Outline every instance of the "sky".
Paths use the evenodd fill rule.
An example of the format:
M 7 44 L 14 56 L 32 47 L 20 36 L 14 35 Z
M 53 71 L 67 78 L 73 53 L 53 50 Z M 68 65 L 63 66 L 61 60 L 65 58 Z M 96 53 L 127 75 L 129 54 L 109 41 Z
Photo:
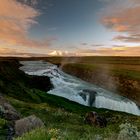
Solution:
M 87 56 L 140 56 L 140 0 L 0 0 L 0 56 L 21 56 L 25 57 L 32 56 Z

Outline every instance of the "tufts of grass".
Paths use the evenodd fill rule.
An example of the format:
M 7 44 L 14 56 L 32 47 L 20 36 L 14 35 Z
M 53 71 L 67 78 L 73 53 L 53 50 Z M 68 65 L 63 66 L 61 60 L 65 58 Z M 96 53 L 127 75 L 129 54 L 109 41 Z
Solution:
M 16 138 L 13 140 L 54 140 L 58 139 L 58 131 L 59 130 L 55 129 L 48 130 L 44 128 L 40 128 L 36 129 L 30 132 L 25 134 L 21 137 Z
M 0 140 L 6 140 L 7 129 L 7 125 L 8 123 L 5 119 L 1 119 L 0 117 Z

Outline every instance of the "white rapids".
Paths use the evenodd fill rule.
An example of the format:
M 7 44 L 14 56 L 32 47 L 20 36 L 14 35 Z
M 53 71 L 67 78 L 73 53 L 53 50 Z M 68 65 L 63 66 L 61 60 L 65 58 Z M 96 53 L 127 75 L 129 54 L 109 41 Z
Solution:
M 93 106 L 99 108 L 104 108 L 112 110 L 120 111 L 130 113 L 136 115 L 140 115 L 140 111 L 138 106 L 135 103 L 128 99 L 118 95 L 110 92 L 102 88 L 96 86 L 92 84 L 88 83 L 73 76 L 69 75 L 65 73 L 61 70 L 55 65 L 48 62 L 42 61 L 21 61 L 20 63 L 24 66 L 20 67 L 20 70 L 24 71 L 25 73 L 29 75 L 46 76 L 50 77 L 50 79 L 54 87 L 52 90 L 48 91 L 49 94 L 53 94 L 59 96 L 64 97 L 68 99 L 79 103 L 88 106 Z

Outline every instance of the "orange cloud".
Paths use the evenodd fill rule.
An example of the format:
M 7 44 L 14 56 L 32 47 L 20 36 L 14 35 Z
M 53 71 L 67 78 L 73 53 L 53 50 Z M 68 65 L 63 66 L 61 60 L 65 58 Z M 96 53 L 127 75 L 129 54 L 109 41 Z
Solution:
M 119 32 L 124 32 L 128 30 L 128 27 L 123 25 L 119 25 L 121 26 L 116 26 L 114 29 Z
M 3 56 L 15 54 L 19 53 L 17 49 L 10 48 L 6 47 L 0 47 L 0 52 L 1 56 Z M 23 54 L 24 52 L 24 50 L 20 50 L 22 51 Z
M 47 46 L 47 41 L 37 41 L 32 39 L 28 36 L 28 32 L 32 25 L 37 24 L 37 22 L 35 19 L 36 17 L 40 15 L 40 13 L 35 9 L 29 6 L 19 2 L 16 0 L 2 0 L 2 2 L 0 4 L 0 41 L 4 41 L 6 43 L 10 45 L 24 46 L 29 47 L 34 47 Z
M 89 49 L 84 49 L 80 50 L 77 52 L 79 55 L 86 56 L 94 56 L 96 55 L 101 56 L 140 56 L 140 48 L 139 46 L 133 47 L 127 47 L 123 46 L 125 47 L 122 46 L 118 47 L 120 46 L 116 47 L 117 46 L 110 48 L 100 48 L 95 50 L 91 49 L 93 50 Z
M 2 49 L 0 46 L 0 56 L 7 57 L 8 56 L 21 57 L 21 56 L 24 57 L 44 57 L 49 56 L 47 54 L 43 53 L 37 53 L 39 52 L 35 53 L 27 52 L 26 50 L 19 48 L 21 49 L 17 49 L 5 47 L 3 45 Z
M 119 9 L 116 5 L 117 9 L 113 4 L 114 8 L 109 9 L 112 10 L 103 16 L 102 23 L 108 28 L 118 32 L 124 33 L 127 35 L 120 35 L 116 37 L 115 36 L 115 40 L 119 40 L 129 42 L 140 42 L 140 10 L 140 1 L 136 0 L 134 0 L 132 6 L 122 7 Z M 130 4 L 129 0 L 128 1 L 128 5 Z M 132 4 L 132 1 L 131 2 Z

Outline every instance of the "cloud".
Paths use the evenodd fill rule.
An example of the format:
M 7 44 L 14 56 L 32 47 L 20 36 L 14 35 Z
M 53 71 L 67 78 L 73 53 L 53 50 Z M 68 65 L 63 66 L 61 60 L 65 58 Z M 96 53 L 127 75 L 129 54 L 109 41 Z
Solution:
M 102 44 L 91 44 L 91 46 L 96 47 L 102 47 L 106 45 Z
M 0 41 L 2 41 L 8 44 L 8 45 L 32 47 L 37 47 L 46 46 L 48 45 L 48 41 L 37 41 L 33 39 L 31 39 L 28 35 L 29 30 L 34 24 L 38 24 L 37 20 L 36 22 L 36 16 L 37 18 L 40 14 L 40 12 L 33 8 L 16 0 L 2 0 L 2 2 L 0 4 Z
M 98 44 L 94 43 L 92 44 L 84 42 L 79 44 L 82 46 L 87 46 L 85 47 L 90 48 L 93 47 L 91 48 L 96 47 L 102 47 L 106 45 L 104 44 Z
M 47 54 L 50 56 L 76 56 L 77 54 L 78 53 L 65 51 L 58 50 L 54 50 L 51 52 Z
M 81 43 L 81 45 L 85 46 L 89 44 L 87 43 Z
M 140 34 L 132 34 L 134 35 L 129 36 L 131 35 L 126 35 L 128 36 L 124 35 L 126 36 L 122 35 L 116 36 L 116 37 L 112 39 L 115 40 L 119 41 L 118 40 L 120 41 L 129 42 L 140 43 Z
M 114 40 L 118 40 L 126 42 L 140 42 L 140 14 L 139 16 L 140 10 L 140 1 L 138 0 L 132 0 L 134 1 L 127 0 L 127 5 L 124 5 L 120 7 L 116 5 L 112 5 L 112 7 L 107 10 L 106 14 L 103 15 L 102 20 L 103 25 L 108 28 L 112 30 L 120 33 L 120 35 L 115 37 Z M 120 6 L 120 3 L 119 4 Z
M 129 47 L 125 46 L 117 46 L 115 45 L 110 48 L 106 48 L 108 47 L 105 48 L 93 49 L 82 49 L 77 52 L 79 55 L 86 56 L 96 56 L 94 55 L 103 56 L 140 56 L 140 46 Z
M 34 48 L 36 47 L 33 48 L 29 47 L 22 47 L 12 46 L 4 42 L 0 41 L 0 56 L 8 56 L 23 57 L 44 57 L 48 56 L 49 48 L 48 50 L 48 46 L 47 48 L 43 48 L 41 49 L 38 47 Z
M 109 3 L 109 2 L 112 2 L 113 0 L 98 0 L 99 2 Z M 114 0 L 115 1 L 115 0 Z
M 1 56 L 10 56 L 8 55 L 12 56 L 10 55 L 16 55 L 22 52 L 23 55 L 25 53 L 24 50 L 21 50 L 21 52 L 18 51 L 18 49 L 10 48 L 6 47 L 2 47 L 2 49 L 0 46 L 0 52 Z
M 7 56 L 20 57 L 44 57 L 48 56 L 48 54 L 42 53 L 32 53 L 25 51 L 27 50 L 21 49 L 19 51 L 19 49 L 4 47 L 2 48 L 0 48 L 0 56 L 7 57 Z
M 40 0 L 17 0 L 20 2 L 24 3 L 24 4 L 32 6 L 36 6 L 38 4 Z

